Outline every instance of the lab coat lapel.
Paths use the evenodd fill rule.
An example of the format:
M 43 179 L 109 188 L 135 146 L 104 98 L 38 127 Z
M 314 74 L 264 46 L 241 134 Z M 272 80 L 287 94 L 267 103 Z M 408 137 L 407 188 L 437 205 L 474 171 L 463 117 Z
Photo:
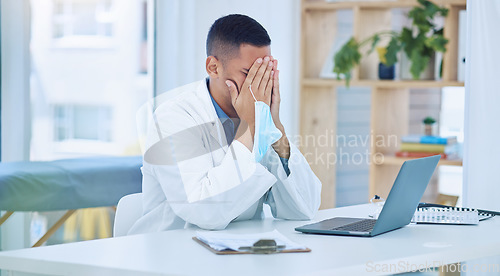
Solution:
M 210 124 L 206 124 L 208 127 L 208 131 L 211 137 L 216 140 L 220 147 L 223 149 L 224 153 L 227 151 L 228 147 L 226 140 L 226 136 L 225 135 L 223 126 L 221 122 L 216 113 L 215 108 L 212 103 L 208 89 L 206 84 L 206 80 L 202 80 L 200 84 L 197 89 L 197 95 L 201 102 L 201 106 L 208 116 L 204 116 Z

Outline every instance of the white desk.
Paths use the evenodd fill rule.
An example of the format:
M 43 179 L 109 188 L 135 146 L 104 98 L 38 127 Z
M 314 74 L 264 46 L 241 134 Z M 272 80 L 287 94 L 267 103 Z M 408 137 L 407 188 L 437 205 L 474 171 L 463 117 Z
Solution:
M 233 233 L 249 233 L 264 232 L 276 229 L 291 239 L 312 249 L 311 253 L 296 253 L 265 255 L 215 255 L 191 239 L 197 229 L 179 230 L 157 233 L 91 241 L 4 252 L 0 252 L 0 269 L 25 272 L 58 275 L 246 275 L 319 275 L 374 274 L 384 274 L 400 272 L 408 264 L 416 268 L 420 265 L 435 266 L 490 256 L 500 256 L 500 218 L 496 218 L 481 222 L 479 226 L 456 226 L 412 225 L 371 238 L 316 235 L 310 235 L 294 232 L 293 228 L 309 222 L 301 221 L 284 221 L 269 219 L 261 221 L 247 221 L 232 223 L 225 231 Z M 320 211 L 314 221 L 336 216 L 351 216 L 366 217 L 368 210 L 367 204 Z M 392 271 L 383 270 L 389 263 L 394 267 Z

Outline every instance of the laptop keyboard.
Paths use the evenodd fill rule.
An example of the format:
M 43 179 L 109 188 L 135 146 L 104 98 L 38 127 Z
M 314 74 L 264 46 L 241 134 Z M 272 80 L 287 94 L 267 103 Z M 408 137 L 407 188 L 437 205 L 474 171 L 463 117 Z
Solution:
M 361 232 L 370 232 L 373 228 L 377 220 L 373 219 L 367 219 L 359 221 L 356 222 L 341 226 L 333 228 L 332 230 L 348 231 Z

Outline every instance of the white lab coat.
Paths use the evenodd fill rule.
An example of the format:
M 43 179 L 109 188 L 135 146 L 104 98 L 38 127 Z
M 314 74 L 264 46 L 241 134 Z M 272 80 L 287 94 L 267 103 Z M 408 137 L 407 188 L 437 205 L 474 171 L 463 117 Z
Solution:
M 285 172 L 282 164 L 276 152 L 271 147 L 259 164 L 255 162 L 253 154 L 241 143 L 235 139 L 228 147 L 223 128 L 218 118 L 207 88 L 206 81 L 202 80 L 167 92 L 169 98 L 157 107 L 155 113 L 156 121 L 148 130 L 146 145 L 147 151 L 144 156 L 143 171 L 143 215 L 130 229 L 129 234 L 152 232 L 174 229 L 185 228 L 193 224 L 205 229 L 224 229 L 230 222 L 238 220 L 259 219 L 263 217 L 263 203 L 269 204 L 274 218 L 301 220 L 311 219 L 318 210 L 320 203 L 321 184 L 296 146 L 290 143 L 289 176 Z

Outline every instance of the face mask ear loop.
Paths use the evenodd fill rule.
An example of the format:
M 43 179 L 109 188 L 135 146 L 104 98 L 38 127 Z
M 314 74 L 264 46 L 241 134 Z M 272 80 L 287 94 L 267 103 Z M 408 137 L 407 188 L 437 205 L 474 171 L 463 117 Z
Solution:
M 256 103 L 257 101 L 256 97 L 255 97 L 251 87 L 251 85 L 249 85 L 249 89 Z

